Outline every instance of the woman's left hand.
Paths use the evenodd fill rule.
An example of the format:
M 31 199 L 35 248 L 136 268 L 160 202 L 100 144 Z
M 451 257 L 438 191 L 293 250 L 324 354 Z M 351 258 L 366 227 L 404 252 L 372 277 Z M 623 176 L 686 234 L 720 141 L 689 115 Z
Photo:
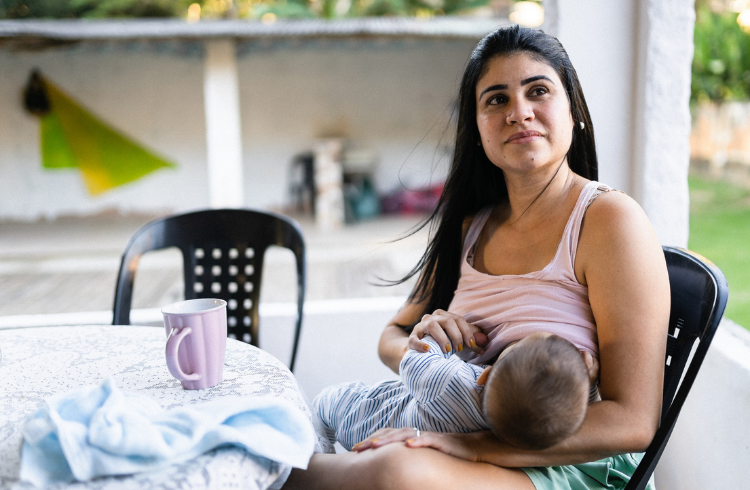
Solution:
M 488 436 L 492 437 L 489 431 L 478 431 L 480 432 L 462 433 L 448 433 L 426 432 L 422 433 L 419 438 L 412 438 L 405 441 L 407 447 L 414 448 L 431 448 L 452 456 L 465 460 L 475 462 L 481 462 L 482 447 L 484 447 L 485 438 Z
M 418 433 L 415 428 L 403 428 L 399 429 L 389 428 L 385 428 L 377 431 L 366 439 L 353 446 L 352 451 L 359 452 L 369 449 L 373 449 L 379 447 L 392 443 L 399 442 L 404 442 L 410 439 L 416 438 Z M 427 433 L 419 431 L 420 436 Z
M 432 448 L 449 455 L 462 459 L 476 462 L 481 461 L 480 455 L 485 436 L 490 435 L 489 431 L 466 433 L 440 433 L 425 431 L 420 431 L 417 438 L 417 431 L 413 428 L 392 429 L 388 428 L 377 431 L 368 438 L 354 446 L 351 450 L 358 452 L 377 448 L 392 443 L 403 442 L 407 447 L 416 448 Z

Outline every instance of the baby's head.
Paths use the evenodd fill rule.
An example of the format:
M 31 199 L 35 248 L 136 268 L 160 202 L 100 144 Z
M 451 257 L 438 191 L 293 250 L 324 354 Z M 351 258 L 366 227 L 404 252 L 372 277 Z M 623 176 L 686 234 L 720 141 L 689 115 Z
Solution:
M 486 380 L 483 398 L 483 410 L 485 418 L 493 433 L 502 440 L 513 446 L 525 449 L 538 450 L 552 446 L 576 432 L 583 421 L 587 409 L 590 383 L 588 371 L 579 349 L 562 337 L 539 331 L 506 348 L 492 367 Z

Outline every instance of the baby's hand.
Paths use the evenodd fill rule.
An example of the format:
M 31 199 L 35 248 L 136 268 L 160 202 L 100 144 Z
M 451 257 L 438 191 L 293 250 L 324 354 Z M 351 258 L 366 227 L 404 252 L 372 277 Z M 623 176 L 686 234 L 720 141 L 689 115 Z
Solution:
M 595 385 L 599 376 L 599 372 L 600 368 L 598 360 L 588 351 L 582 351 L 581 353 L 589 375 L 590 385 Z

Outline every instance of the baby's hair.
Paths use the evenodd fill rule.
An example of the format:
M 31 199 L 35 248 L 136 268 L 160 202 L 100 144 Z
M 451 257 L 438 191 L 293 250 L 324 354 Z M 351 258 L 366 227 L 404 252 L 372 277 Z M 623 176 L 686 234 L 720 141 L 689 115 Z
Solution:
M 570 342 L 556 335 L 546 337 L 530 338 L 511 349 L 494 364 L 485 388 L 483 411 L 491 430 L 497 437 L 511 445 L 522 449 L 539 450 L 552 446 L 576 432 L 582 423 L 587 409 L 589 389 L 589 379 L 586 367 L 579 350 Z

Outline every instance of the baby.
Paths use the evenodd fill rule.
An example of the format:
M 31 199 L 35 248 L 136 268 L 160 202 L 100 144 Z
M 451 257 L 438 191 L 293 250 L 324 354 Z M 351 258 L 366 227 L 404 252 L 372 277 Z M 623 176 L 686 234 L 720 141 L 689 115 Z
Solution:
M 324 389 L 313 401 L 313 410 L 322 423 L 331 442 L 338 441 L 348 450 L 381 428 L 398 428 L 409 427 L 438 432 L 468 432 L 489 429 L 500 439 L 513 446 L 525 449 L 544 449 L 561 441 L 577 431 L 583 421 L 589 401 L 595 401 L 598 393 L 593 382 L 599 373 L 592 356 L 585 356 L 569 341 L 546 332 L 537 332 L 507 346 L 491 367 L 470 364 L 442 350 L 431 337 L 421 339 L 430 345 L 430 350 L 424 354 L 409 349 L 400 363 L 400 380 L 384 381 L 368 387 L 360 382 L 338 385 Z

